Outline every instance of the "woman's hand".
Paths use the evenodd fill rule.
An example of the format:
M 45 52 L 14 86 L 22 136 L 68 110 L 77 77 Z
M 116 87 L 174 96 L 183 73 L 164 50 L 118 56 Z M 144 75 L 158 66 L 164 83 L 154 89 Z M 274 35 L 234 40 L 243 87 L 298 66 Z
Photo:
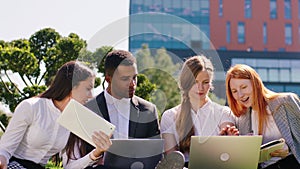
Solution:
M 111 140 L 110 139 L 112 135 L 109 136 L 104 133 L 101 131 L 97 132 L 94 132 L 93 136 L 92 134 L 92 139 L 96 146 L 96 149 L 92 152 L 95 158 L 100 157 L 103 152 L 107 151 L 112 144 Z
M 0 169 L 7 169 L 7 162 L 5 157 L 1 155 L 0 156 Z
M 239 135 L 239 131 L 238 130 L 235 126 L 227 125 L 226 126 L 222 128 L 219 134 L 220 135 L 233 135 L 238 136 Z
M 289 152 L 289 151 L 290 150 L 286 149 L 282 148 L 284 149 L 279 149 L 272 152 L 269 154 L 273 157 L 279 157 L 284 158 L 288 156 Z

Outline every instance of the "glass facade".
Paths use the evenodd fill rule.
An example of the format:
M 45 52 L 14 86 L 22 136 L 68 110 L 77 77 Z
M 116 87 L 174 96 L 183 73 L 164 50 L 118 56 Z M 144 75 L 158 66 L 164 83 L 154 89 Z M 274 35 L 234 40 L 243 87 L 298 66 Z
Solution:
M 246 64 L 250 66 L 256 70 L 257 71 L 266 87 L 274 91 L 279 92 L 293 92 L 299 95 L 300 95 L 300 73 L 299 75 L 300 69 L 300 60 L 294 59 L 295 60 L 287 59 L 266 59 L 246 58 L 233 58 L 232 61 L 232 65 L 239 64 Z
M 246 58 L 233 58 L 232 61 L 232 65 L 239 64 L 246 64 L 250 66 L 256 70 L 259 74 L 264 82 L 285 82 L 289 83 L 294 82 L 300 83 L 300 74 L 296 72 L 300 72 L 300 60 L 282 59 L 266 59 Z
M 163 47 L 167 49 L 208 49 L 210 48 L 210 43 L 209 38 L 210 33 L 209 12 L 209 0 L 191 0 L 187 1 L 179 0 L 130 0 L 130 26 L 129 49 L 132 53 L 133 52 L 141 48 L 142 44 L 148 44 L 148 48 L 159 48 Z

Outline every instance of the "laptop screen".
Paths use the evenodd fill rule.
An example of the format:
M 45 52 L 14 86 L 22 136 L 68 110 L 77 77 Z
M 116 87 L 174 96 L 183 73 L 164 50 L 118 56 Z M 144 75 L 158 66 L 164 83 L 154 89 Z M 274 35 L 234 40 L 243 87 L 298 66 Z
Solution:
M 191 141 L 190 154 L 189 169 L 199 169 L 201 166 L 201 169 L 257 169 L 258 162 L 260 153 L 260 146 L 262 142 L 262 136 L 210 136 L 206 137 L 196 136 L 192 136 Z
M 112 139 L 112 145 L 109 149 L 105 154 L 104 159 L 104 166 L 111 169 L 154 169 L 157 164 L 161 160 L 163 152 L 163 139 Z

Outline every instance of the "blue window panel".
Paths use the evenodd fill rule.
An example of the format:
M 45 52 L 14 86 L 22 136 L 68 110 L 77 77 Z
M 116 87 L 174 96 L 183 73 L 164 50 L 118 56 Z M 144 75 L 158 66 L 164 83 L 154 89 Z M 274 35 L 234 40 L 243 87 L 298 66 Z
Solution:
M 277 0 L 270 0 L 270 18 L 272 19 L 276 19 L 277 17 Z
M 244 2 L 244 6 L 245 18 L 251 18 L 252 16 L 252 0 L 245 0 Z
M 267 44 L 267 37 L 268 39 L 267 34 L 267 23 L 264 23 L 263 26 L 263 44 Z
M 285 44 L 288 45 L 292 45 L 292 24 L 285 24 Z
M 230 22 L 227 22 L 226 25 L 226 42 L 229 43 L 231 42 L 231 26 Z
M 243 22 L 239 22 L 238 25 L 238 33 L 237 31 L 238 35 L 238 43 L 245 43 L 245 24 Z
M 219 0 L 219 16 L 222 17 L 223 15 L 223 0 Z
M 291 19 L 292 18 L 291 5 L 291 0 L 284 0 L 284 13 L 285 19 Z

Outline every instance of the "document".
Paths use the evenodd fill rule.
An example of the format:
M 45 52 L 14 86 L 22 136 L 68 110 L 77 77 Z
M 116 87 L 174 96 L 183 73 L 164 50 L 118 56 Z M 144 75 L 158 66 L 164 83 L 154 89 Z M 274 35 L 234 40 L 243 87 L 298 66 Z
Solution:
M 282 137 L 281 139 L 271 141 L 265 144 L 261 145 L 260 156 L 259 163 L 266 161 L 268 161 L 272 156 L 269 154 L 272 152 L 279 149 L 282 149 L 285 143 L 285 141 Z
M 115 126 L 107 121 L 103 118 L 92 111 L 80 103 L 73 99 L 71 99 L 65 108 L 60 116 L 58 117 L 57 122 L 64 127 L 79 137 L 95 147 L 96 147 L 92 140 L 92 136 L 94 131 L 101 131 L 108 135 L 110 135 L 114 132 L 115 128 Z

